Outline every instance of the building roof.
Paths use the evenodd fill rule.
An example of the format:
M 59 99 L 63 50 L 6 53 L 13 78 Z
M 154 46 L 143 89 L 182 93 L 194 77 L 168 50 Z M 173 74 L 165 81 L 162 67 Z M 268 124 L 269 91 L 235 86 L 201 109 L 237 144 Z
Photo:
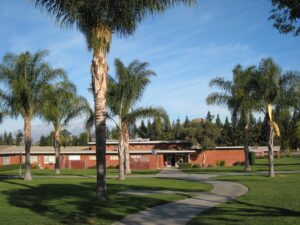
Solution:
M 60 152 L 62 154 L 74 155 L 85 154 L 90 155 L 90 154 L 94 155 L 95 154 L 95 150 L 93 150 L 86 146 L 68 146 L 66 147 L 61 147 Z M 132 154 L 146 154 L 167 153 L 192 153 L 196 151 L 192 150 L 180 150 L 160 149 L 140 150 L 136 149 L 138 150 L 130 150 L 131 155 Z M 0 155 L 12 155 L 25 154 L 25 150 L 24 146 L 0 146 Z M 53 155 L 51 154 L 55 154 L 54 148 L 51 146 L 32 146 L 30 151 L 32 155 L 48 154 Z M 118 154 L 118 150 L 106 150 L 107 155 L 108 154 Z
M 60 150 L 61 154 L 82 154 L 95 153 L 95 151 L 91 150 L 90 149 L 88 146 L 69 146 L 65 147 L 61 147 Z M 25 152 L 25 147 L 23 146 L 1 146 L 0 149 L 0 155 L 13 154 L 24 154 Z M 55 152 L 53 147 L 51 146 L 31 146 L 31 151 L 30 149 L 31 154 L 54 154 Z
M 207 149 L 210 150 L 237 150 L 244 149 L 244 146 L 217 146 L 213 149 Z M 203 149 L 199 146 L 192 146 L 191 149 L 197 150 L 201 150 Z
M 252 146 L 251 148 L 250 146 L 250 151 L 255 152 L 264 152 L 268 151 L 268 146 Z M 280 146 L 273 146 L 273 152 L 279 152 L 280 150 Z
M 187 144 L 191 144 L 191 142 L 183 140 L 178 140 L 162 141 L 151 141 L 148 139 L 133 139 L 128 142 L 131 144 L 180 144 L 184 143 Z M 120 142 L 117 140 L 106 140 L 106 144 L 117 144 Z M 95 142 L 90 142 L 87 144 L 91 145 L 95 145 L 97 143 Z

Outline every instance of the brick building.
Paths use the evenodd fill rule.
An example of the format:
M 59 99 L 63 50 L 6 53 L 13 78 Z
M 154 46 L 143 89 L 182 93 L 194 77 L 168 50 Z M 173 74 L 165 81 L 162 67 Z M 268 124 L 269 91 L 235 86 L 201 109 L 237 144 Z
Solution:
M 180 163 L 186 163 L 197 164 L 203 166 L 212 166 L 216 165 L 218 161 L 224 160 L 226 165 L 229 166 L 244 161 L 244 156 L 243 147 L 238 146 L 230 147 L 217 147 L 213 150 L 208 150 L 204 151 L 199 148 L 193 148 L 191 143 L 186 141 L 159 141 L 137 140 L 132 140 L 129 145 L 130 155 L 130 164 L 132 169 L 160 169 L 167 166 L 174 166 Z M 95 143 L 91 142 L 88 146 L 75 146 L 61 147 L 61 168 L 90 168 L 96 166 L 95 147 Z M 41 168 L 54 168 L 55 161 L 54 150 L 52 146 L 32 146 L 31 151 L 31 163 L 36 165 Z M 19 164 L 20 162 L 24 163 L 24 147 L 20 146 L 0 146 L 0 165 Z M 114 167 L 118 166 L 118 154 L 117 149 L 118 145 L 118 141 L 108 140 L 107 144 L 106 161 L 107 167 Z

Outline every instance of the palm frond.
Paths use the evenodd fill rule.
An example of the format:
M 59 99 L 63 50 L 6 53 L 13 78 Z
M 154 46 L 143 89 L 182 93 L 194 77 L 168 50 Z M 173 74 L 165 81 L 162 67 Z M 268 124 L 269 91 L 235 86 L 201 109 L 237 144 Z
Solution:
M 140 107 L 136 109 L 127 114 L 126 116 L 121 119 L 123 121 L 127 123 L 128 125 L 133 124 L 138 120 L 140 119 L 151 118 L 161 118 L 165 120 L 168 118 L 166 113 L 164 109 L 157 107 L 150 107 L 146 108 Z
M 78 27 L 81 32 L 85 35 L 89 50 L 90 49 L 97 49 L 101 48 L 108 51 L 110 47 L 111 34 L 114 33 L 120 36 L 125 36 L 133 34 L 138 24 L 142 21 L 149 15 L 153 15 L 157 13 L 162 12 L 176 5 L 181 4 L 192 5 L 196 3 L 196 0 L 146 0 L 142 1 L 132 0 L 121 0 L 117 1 L 113 0 L 83 1 L 69 0 L 70 1 L 60 0 L 35 0 L 35 6 L 45 10 L 56 19 L 57 22 L 63 26 L 69 27 L 74 25 Z

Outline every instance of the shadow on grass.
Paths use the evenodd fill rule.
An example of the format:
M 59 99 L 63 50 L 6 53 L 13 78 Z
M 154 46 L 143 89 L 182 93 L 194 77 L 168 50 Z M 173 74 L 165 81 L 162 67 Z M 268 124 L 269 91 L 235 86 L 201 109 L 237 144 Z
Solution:
M 118 192 L 130 189 L 140 190 L 149 189 L 155 190 L 155 188 L 148 187 L 122 184 L 108 184 L 108 193 L 109 199 L 106 201 L 100 201 L 95 198 L 96 185 L 92 182 L 80 182 L 80 184 L 73 183 L 55 184 L 46 184 L 32 185 L 29 183 L 20 182 L 11 180 L 0 180 L 1 183 L 5 183 L 13 186 L 13 189 L 2 192 L 7 198 L 9 204 L 16 207 L 25 208 L 48 218 L 55 219 L 57 222 L 67 224 L 96 224 L 110 223 L 120 219 L 127 215 L 156 205 L 168 203 L 169 201 L 149 196 L 142 196 L 124 195 L 118 194 Z M 165 188 L 165 190 L 173 190 L 170 188 Z M 164 188 L 159 187 L 159 190 L 164 190 Z M 173 189 L 175 191 L 179 189 Z
M 235 199 L 225 205 L 214 208 L 207 210 L 204 214 L 200 214 L 189 222 L 188 225 L 192 225 L 199 224 L 203 225 L 220 224 L 244 224 L 249 223 L 249 218 L 251 218 L 251 221 L 259 221 L 263 218 L 269 218 L 269 224 L 276 223 L 276 218 L 281 218 L 286 219 L 286 217 L 293 217 L 296 221 L 300 216 L 300 212 L 298 211 L 288 209 L 279 207 L 269 206 L 256 204 L 252 204 L 247 202 Z M 261 224 L 262 222 L 257 223 Z

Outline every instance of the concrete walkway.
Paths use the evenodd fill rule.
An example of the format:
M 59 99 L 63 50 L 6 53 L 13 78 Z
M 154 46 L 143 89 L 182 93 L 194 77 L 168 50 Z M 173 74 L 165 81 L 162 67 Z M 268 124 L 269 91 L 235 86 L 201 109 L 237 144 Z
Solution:
M 223 181 L 216 181 L 210 180 L 208 179 L 217 175 L 210 174 L 191 174 L 193 175 L 186 174 L 177 169 L 171 168 L 167 168 L 159 173 L 156 177 L 190 180 L 212 184 L 214 189 L 210 192 L 205 192 L 193 198 L 190 198 L 167 204 L 161 205 L 130 215 L 112 225 L 146 225 L 180 225 L 185 224 L 198 214 L 221 203 L 229 201 L 237 197 L 245 194 L 249 190 L 243 185 L 238 183 Z

